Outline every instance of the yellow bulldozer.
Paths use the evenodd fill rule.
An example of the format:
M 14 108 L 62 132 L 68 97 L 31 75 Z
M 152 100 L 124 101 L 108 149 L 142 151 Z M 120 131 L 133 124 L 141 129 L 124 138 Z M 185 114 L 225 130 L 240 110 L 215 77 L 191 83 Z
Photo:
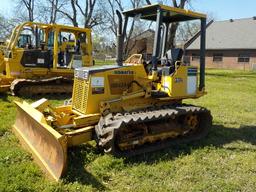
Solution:
M 17 114 L 16 121 L 13 127 L 15 132 L 25 146 L 30 150 L 41 167 L 53 178 L 58 181 L 64 173 L 67 166 L 67 148 L 94 140 L 104 152 L 120 157 L 127 157 L 157 150 L 173 145 L 177 145 L 181 143 L 194 141 L 206 136 L 212 124 L 212 117 L 210 111 L 205 108 L 181 103 L 185 99 L 195 99 L 205 95 L 205 43 L 206 15 L 190 11 L 157 4 L 126 11 L 122 14 L 117 12 L 119 22 L 117 41 L 117 65 L 110 65 L 94 67 L 84 67 L 75 69 L 75 73 L 72 100 L 71 104 L 54 108 L 45 98 L 31 104 L 17 102 Z M 167 49 L 166 44 L 169 25 L 173 22 L 181 22 L 191 20 L 201 20 L 201 50 L 199 67 L 185 65 L 182 61 L 182 49 Z M 123 62 L 123 47 L 126 30 L 129 19 L 135 17 L 149 21 L 155 21 L 155 34 L 152 60 L 146 63 L 142 61 L 142 56 L 137 54 Z
M 31 22 L 26 22 L 15 27 L 10 38 L 6 43 L 6 45 L 1 47 L 0 64 L 0 93 L 10 91 L 14 95 L 28 95 L 53 93 L 72 93 L 72 89 L 74 73 L 74 68 L 78 67 L 89 66 L 93 65 L 92 56 L 91 29 L 87 28 L 79 28 L 54 24 L 46 24 Z

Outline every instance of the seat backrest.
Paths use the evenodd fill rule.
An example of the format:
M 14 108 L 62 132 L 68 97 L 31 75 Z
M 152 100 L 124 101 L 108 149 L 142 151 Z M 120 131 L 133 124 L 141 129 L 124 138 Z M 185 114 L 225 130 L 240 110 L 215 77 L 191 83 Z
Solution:
M 173 48 L 171 49 L 166 52 L 167 63 L 167 67 L 169 65 L 175 65 L 176 61 L 180 61 L 182 58 L 184 51 L 182 49 L 178 48 Z

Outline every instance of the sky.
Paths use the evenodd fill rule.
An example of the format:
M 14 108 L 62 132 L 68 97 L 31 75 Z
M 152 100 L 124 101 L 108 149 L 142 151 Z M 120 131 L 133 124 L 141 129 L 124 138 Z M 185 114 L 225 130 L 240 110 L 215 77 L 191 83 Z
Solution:
M 247 18 L 251 17 L 256 16 L 256 0 L 192 0 L 192 7 L 194 10 L 203 12 L 212 15 L 215 19 L 216 20 L 225 20 L 232 19 Z
M 239 18 L 247 18 L 251 17 L 256 16 L 256 0 L 191 0 L 192 2 L 192 7 L 190 7 L 190 9 L 208 14 L 216 20 L 238 19 Z M 0 0 L 0 14 L 5 15 L 11 15 L 12 10 L 12 6 L 14 2 L 13 0 Z

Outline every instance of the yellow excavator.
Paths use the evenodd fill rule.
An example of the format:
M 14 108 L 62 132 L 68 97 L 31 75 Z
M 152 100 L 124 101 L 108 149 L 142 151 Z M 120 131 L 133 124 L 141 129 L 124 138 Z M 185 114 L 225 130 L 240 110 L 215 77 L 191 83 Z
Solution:
M 28 95 L 53 93 L 72 93 L 72 87 L 75 67 L 91 66 L 93 62 L 92 57 L 91 29 L 87 28 L 79 28 L 54 24 L 46 24 L 31 22 L 26 22 L 15 27 L 9 40 L 7 41 L 5 46 L 2 46 L 0 58 L 0 93 L 3 92 L 10 91 L 14 95 Z
M 72 102 L 66 105 L 54 108 L 45 98 L 30 104 L 23 102 L 16 102 L 17 108 L 17 117 L 13 128 L 22 143 L 30 150 L 41 167 L 54 179 L 58 180 L 64 175 L 67 164 L 67 148 L 94 140 L 103 151 L 119 157 L 125 157 L 158 150 L 169 146 L 198 140 L 206 136 L 212 124 L 212 117 L 210 111 L 202 107 L 182 103 L 183 99 L 196 99 L 205 95 L 205 43 L 206 15 L 186 10 L 158 4 L 126 11 L 122 14 L 117 11 L 119 22 L 117 41 L 117 65 L 112 65 L 93 67 L 84 67 L 75 69 L 75 73 Z M 181 22 L 191 20 L 201 20 L 201 50 L 199 67 L 185 65 L 182 61 L 182 49 L 167 49 L 166 42 L 171 22 Z M 142 59 L 142 55 L 133 55 L 124 62 L 122 54 L 128 19 L 135 17 L 149 21 L 155 21 L 155 34 L 152 60 L 146 63 Z

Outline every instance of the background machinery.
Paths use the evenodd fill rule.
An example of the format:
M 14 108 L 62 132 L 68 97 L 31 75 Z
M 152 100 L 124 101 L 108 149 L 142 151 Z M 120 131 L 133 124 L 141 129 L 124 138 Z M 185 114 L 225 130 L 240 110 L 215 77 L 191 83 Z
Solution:
M 41 93 L 41 94 L 52 93 L 71 93 L 72 91 L 74 68 L 79 67 L 92 65 L 92 54 L 91 33 L 91 29 L 87 28 L 78 28 L 53 24 L 46 24 L 30 22 L 26 22 L 14 28 L 11 36 L 6 45 L 2 47 L 0 58 L 0 92 L 5 92 L 9 90 L 14 94 L 22 95 L 29 94 L 31 95 Z
M 45 98 L 30 104 L 17 102 L 17 115 L 14 130 L 22 142 L 29 148 L 44 170 L 57 180 L 64 174 L 67 163 L 67 148 L 89 141 L 94 140 L 103 151 L 118 156 L 129 156 L 157 150 L 174 144 L 177 145 L 181 142 L 188 142 L 200 139 L 207 134 L 212 122 L 210 111 L 202 107 L 194 106 L 182 103 L 183 99 L 194 99 L 205 95 L 205 39 L 206 16 L 202 14 L 158 4 L 148 6 L 123 12 L 124 24 L 122 22 L 122 15 L 118 11 L 119 23 L 117 45 L 117 65 L 111 65 L 96 67 L 75 68 L 75 76 L 73 89 L 72 104 L 54 108 L 50 104 Z M 180 22 L 196 19 L 201 20 L 201 43 L 200 72 L 198 76 L 198 67 L 188 66 L 182 63 L 182 50 L 178 49 L 165 50 L 169 24 L 173 22 Z M 143 20 L 156 21 L 153 58 L 151 62 L 145 64 L 141 60 L 141 55 L 132 55 L 124 64 L 122 58 L 124 37 L 129 17 L 139 17 Z

